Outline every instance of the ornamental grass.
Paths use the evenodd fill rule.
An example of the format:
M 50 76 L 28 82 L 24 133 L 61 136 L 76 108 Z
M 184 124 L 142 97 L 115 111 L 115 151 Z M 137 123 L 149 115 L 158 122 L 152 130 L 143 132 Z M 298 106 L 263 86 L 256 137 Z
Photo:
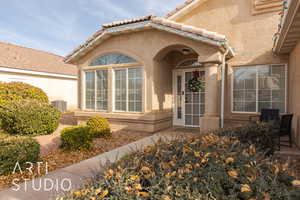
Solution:
M 180 139 L 169 142 L 159 142 L 155 145 L 149 146 L 143 151 L 134 153 L 125 157 L 116 164 L 110 167 L 105 173 L 101 173 L 93 182 L 61 199 L 85 200 L 106 199 L 115 200 L 119 199 L 134 200 L 142 199 L 167 200 L 182 200 L 186 199 L 201 200 L 276 200 L 284 199 L 295 200 L 300 200 L 300 181 L 295 179 L 289 171 L 288 166 L 280 163 L 273 159 L 272 156 L 266 158 L 266 154 L 254 145 L 248 143 L 243 143 L 236 137 L 230 136 L 227 134 L 212 133 L 207 135 L 191 139 Z

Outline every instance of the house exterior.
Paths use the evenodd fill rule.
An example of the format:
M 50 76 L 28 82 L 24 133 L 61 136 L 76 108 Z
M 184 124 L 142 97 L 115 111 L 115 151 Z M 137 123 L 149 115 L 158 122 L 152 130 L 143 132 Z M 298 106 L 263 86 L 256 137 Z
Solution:
M 64 58 L 50 53 L 28 48 L 6 43 L 0 43 L 0 81 L 5 82 L 23 82 L 43 89 L 47 94 L 50 101 L 61 100 L 66 101 L 68 106 L 68 110 L 75 110 L 77 107 L 77 70 L 76 66 L 64 63 Z
M 113 125 L 123 128 L 153 132 L 173 126 L 198 127 L 202 131 L 217 129 L 221 126 L 230 126 L 244 123 L 248 121 L 250 116 L 257 115 L 262 108 L 279 108 L 281 113 L 294 112 L 295 100 L 291 101 L 290 90 L 290 57 L 285 54 L 273 54 L 274 38 L 281 17 L 279 13 L 284 10 L 283 1 L 279 0 L 189 0 L 162 18 L 150 16 L 107 24 L 84 43 L 77 48 L 64 60 L 68 63 L 77 65 L 79 72 L 79 106 L 81 111 L 74 113 L 78 117 L 84 119 L 92 115 L 100 115 L 109 119 Z M 205 83 L 205 90 L 198 92 L 192 92 L 188 86 L 189 81 L 193 76 L 196 71 Z M 294 129 L 295 138 L 298 130 Z
M 274 52 L 278 55 L 289 55 L 288 78 L 288 110 L 295 115 L 293 123 L 293 127 L 295 139 L 300 145 L 300 116 L 299 118 L 300 110 L 300 95 L 299 91 L 300 81 L 300 23 L 300 0 L 295 0 L 293 1 L 287 1 L 285 12 L 283 13 L 276 39 L 276 42 L 274 46 Z

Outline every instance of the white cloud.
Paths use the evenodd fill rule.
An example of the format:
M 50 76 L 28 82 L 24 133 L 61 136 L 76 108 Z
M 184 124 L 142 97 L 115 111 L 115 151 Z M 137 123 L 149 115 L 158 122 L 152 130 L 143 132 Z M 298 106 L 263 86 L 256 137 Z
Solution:
M 155 0 L 146 0 L 148 1 L 142 0 L 138 0 L 140 1 L 144 4 L 144 8 L 146 11 L 150 13 L 154 13 L 158 15 L 165 15 L 165 14 L 179 5 L 183 3 L 183 0 L 167 0 L 163 1 Z
M 69 9 L 65 10 L 62 9 L 58 10 L 52 7 L 54 6 L 47 4 L 40 3 L 42 4 L 32 3 L 25 4 L 19 4 L 17 5 L 19 9 L 26 17 L 24 20 L 26 20 L 28 24 L 33 24 L 33 26 L 37 25 L 37 31 L 49 36 L 68 42 L 74 42 L 78 40 L 82 36 L 79 27 L 80 25 L 76 23 L 79 16 L 75 11 Z
M 65 55 L 71 51 L 73 47 L 77 46 L 88 37 L 88 35 L 100 28 L 100 24 L 151 14 L 163 15 L 185 1 L 183 0 L 74 0 L 48 0 L 43 1 L 31 0 L 26 0 L 26 3 L 22 3 L 18 0 L 10 0 L 0 7 L 0 13 L 6 13 L 5 20 L 0 20 L 0 41 L 14 43 L 20 45 L 52 52 L 61 55 Z
M 66 55 L 66 53 L 70 51 L 69 48 L 64 47 L 64 45 L 61 45 L 61 46 L 51 43 L 51 41 L 41 39 L 37 38 L 28 37 L 21 34 L 19 34 L 14 31 L 12 31 L 7 29 L 5 30 L 0 30 L 0 41 L 4 41 L 5 42 L 14 44 L 26 47 L 43 50 L 46 51 L 51 52 L 58 55 Z
M 88 0 L 90 1 L 82 0 L 77 0 L 78 4 L 79 4 L 81 9 L 88 14 L 99 18 L 101 19 L 110 20 L 114 20 L 117 18 L 121 19 L 121 18 L 125 19 L 135 17 L 134 13 L 130 12 L 130 8 L 125 8 L 109 0 Z

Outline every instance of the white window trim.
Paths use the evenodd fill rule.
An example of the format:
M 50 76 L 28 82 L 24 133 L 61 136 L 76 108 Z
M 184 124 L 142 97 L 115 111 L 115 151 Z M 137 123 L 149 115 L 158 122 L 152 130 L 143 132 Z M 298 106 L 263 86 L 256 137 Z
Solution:
M 244 66 L 232 67 L 232 71 L 231 86 L 231 113 L 234 114 L 241 114 L 256 115 L 261 113 L 257 110 L 256 112 L 250 112 L 234 111 L 234 98 L 233 94 L 234 82 L 234 69 L 246 67 L 256 67 L 269 65 L 268 66 L 284 65 L 285 67 L 285 113 L 287 113 L 288 88 L 288 64 L 284 63 L 282 64 L 268 64 L 252 65 Z M 256 109 L 258 109 L 258 90 L 256 87 Z M 258 87 L 258 77 L 256 77 L 256 83 Z M 258 76 L 258 74 L 255 75 Z
M 145 77 L 144 72 L 145 71 L 143 66 L 133 66 L 131 67 L 125 67 L 127 68 L 121 67 L 123 68 L 118 68 L 116 67 L 112 69 L 112 111 L 116 113 L 127 113 L 136 114 L 140 114 L 144 112 L 144 100 L 143 95 L 144 91 L 143 91 L 145 87 L 144 85 L 144 81 Z M 128 84 L 128 69 L 131 68 L 138 68 L 142 70 L 142 85 L 141 93 L 142 95 L 141 110 L 142 111 L 138 112 L 129 111 L 129 106 L 128 99 L 129 101 Z M 115 101 L 115 71 L 118 70 L 126 70 L 126 111 L 124 111 L 116 110 Z
M 97 107 L 97 75 L 96 71 L 99 70 L 107 70 L 107 81 L 109 81 L 108 79 L 108 75 L 109 69 L 105 68 L 104 69 L 102 68 L 103 69 L 87 70 L 83 70 L 84 80 L 83 79 L 84 84 L 83 89 L 84 92 L 83 93 L 84 98 L 83 99 L 84 110 L 86 111 L 95 112 L 106 112 L 108 111 L 108 107 L 107 110 L 98 110 Z M 95 109 L 90 109 L 86 108 L 86 72 L 95 72 L 95 101 Z M 108 87 L 107 90 L 109 89 Z M 108 102 L 108 97 L 107 100 Z

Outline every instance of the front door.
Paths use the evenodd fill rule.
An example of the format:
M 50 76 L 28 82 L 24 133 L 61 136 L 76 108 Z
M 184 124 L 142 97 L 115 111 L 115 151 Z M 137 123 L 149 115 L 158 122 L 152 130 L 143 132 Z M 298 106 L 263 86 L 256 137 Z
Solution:
M 189 80 L 193 78 L 193 72 L 199 71 L 203 81 L 206 73 L 198 68 L 196 69 L 182 69 L 174 70 L 173 75 L 173 95 L 174 99 L 173 108 L 173 125 L 177 126 L 196 127 L 200 127 L 200 117 L 202 117 L 205 111 L 205 91 L 197 92 L 193 92 L 189 90 L 188 85 Z

